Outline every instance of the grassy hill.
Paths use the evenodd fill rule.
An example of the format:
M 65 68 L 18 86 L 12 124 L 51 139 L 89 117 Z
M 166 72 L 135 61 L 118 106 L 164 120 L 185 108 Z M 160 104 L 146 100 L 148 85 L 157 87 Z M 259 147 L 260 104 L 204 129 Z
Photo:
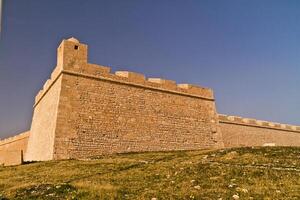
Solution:
M 148 199 L 152 200 L 169 199 L 243 199 L 300 199 L 300 148 L 266 147 L 264 148 L 242 148 L 210 151 L 206 150 L 196 151 L 158 152 L 121 154 L 101 157 L 86 161 L 70 160 L 42 162 L 32 163 L 14 167 L 0 167 L 0 199 Z

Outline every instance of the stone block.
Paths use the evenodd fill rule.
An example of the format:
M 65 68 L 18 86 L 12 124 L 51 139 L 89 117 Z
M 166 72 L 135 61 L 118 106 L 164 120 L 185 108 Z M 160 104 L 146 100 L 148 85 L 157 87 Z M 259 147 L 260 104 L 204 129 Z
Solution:
M 88 63 L 85 68 L 85 73 L 91 74 L 94 75 L 99 76 L 103 75 L 108 74 L 110 73 L 111 69 L 110 67 L 103 66 L 95 64 L 92 64 Z
M 115 74 L 120 77 L 127 78 L 128 80 L 129 81 L 135 83 L 144 83 L 145 81 L 145 76 L 142 74 L 133 72 L 125 71 L 116 71 Z
M 177 87 L 184 90 L 185 92 L 189 92 L 188 93 L 197 95 L 202 96 L 205 98 L 209 98 L 213 99 L 214 98 L 213 96 L 213 92 L 212 90 L 208 88 L 204 88 L 196 85 L 188 84 L 177 84 Z
M 148 78 L 148 81 L 152 83 L 156 83 L 167 89 L 172 89 L 170 90 L 176 89 L 177 86 L 175 81 L 171 80 L 169 80 L 158 78 Z

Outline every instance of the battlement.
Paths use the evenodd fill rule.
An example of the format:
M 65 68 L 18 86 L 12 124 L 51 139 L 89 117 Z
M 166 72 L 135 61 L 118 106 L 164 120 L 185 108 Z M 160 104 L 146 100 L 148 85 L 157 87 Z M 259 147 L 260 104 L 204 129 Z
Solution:
M 12 137 L 6 138 L 2 140 L 0 140 L 0 146 L 15 142 L 19 140 L 21 140 L 25 138 L 28 138 L 30 133 L 28 130 L 27 132 L 23 132 L 23 133 L 16 135 Z
M 300 126 L 296 126 L 287 124 L 282 124 L 274 122 L 265 121 L 248 118 L 244 118 L 237 116 L 232 116 L 220 114 L 218 116 L 220 124 L 221 123 L 236 124 L 240 125 L 258 127 L 272 129 L 288 131 L 293 132 L 299 132 L 300 134 Z
M 67 53 L 60 49 L 64 49 L 70 51 L 76 51 L 75 47 L 80 48 L 81 44 L 74 38 L 63 41 L 58 50 L 58 54 L 69 55 L 73 56 L 74 61 L 64 57 L 64 60 L 68 60 L 68 63 L 73 63 L 74 65 L 63 66 L 62 61 L 58 61 L 57 65 L 52 73 L 50 78 L 45 83 L 43 87 L 38 93 L 35 98 L 34 108 L 41 99 L 47 92 L 54 82 L 58 79 L 61 74 L 66 74 L 96 79 L 113 82 L 120 84 L 124 84 L 147 89 L 156 90 L 182 95 L 214 101 L 213 89 L 206 88 L 195 85 L 183 83 L 184 84 L 176 84 L 176 82 L 172 80 L 168 80 L 159 78 L 148 78 L 143 74 L 138 73 L 134 72 L 124 71 L 116 71 L 115 73 L 111 72 L 111 68 L 109 67 L 89 63 L 82 61 L 86 59 L 79 59 L 81 61 L 78 65 L 78 60 L 75 53 Z M 68 43 L 68 48 L 64 48 L 64 43 Z M 84 45 L 84 50 L 88 51 L 87 50 L 87 45 Z M 83 51 L 84 57 L 88 54 Z M 64 56 L 58 55 L 59 58 Z M 82 57 L 79 53 L 80 58 Z M 74 45 L 74 48 L 71 47 Z

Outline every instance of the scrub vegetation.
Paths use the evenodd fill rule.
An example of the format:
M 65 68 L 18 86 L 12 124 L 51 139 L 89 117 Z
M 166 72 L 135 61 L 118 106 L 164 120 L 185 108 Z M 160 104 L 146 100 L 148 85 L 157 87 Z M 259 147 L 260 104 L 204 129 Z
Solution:
M 162 152 L 130 153 L 96 157 L 89 160 L 71 160 L 53 161 L 30 163 L 19 166 L 9 167 L 0 167 L 0 199 L 131 199 L 147 199 L 151 200 L 172 199 L 214 199 L 218 200 L 233 199 L 300 199 L 300 148 L 284 147 L 261 147 L 259 148 L 238 148 L 219 150 L 182 151 Z

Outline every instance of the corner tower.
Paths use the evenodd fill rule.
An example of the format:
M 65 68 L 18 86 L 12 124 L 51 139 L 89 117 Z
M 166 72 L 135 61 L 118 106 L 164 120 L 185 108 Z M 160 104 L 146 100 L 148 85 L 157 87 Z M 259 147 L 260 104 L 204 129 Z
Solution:
M 57 50 L 57 66 L 65 69 L 69 69 L 71 67 L 79 67 L 84 65 L 87 63 L 88 55 L 88 46 L 84 44 L 81 44 L 77 39 L 72 37 L 72 38 L 65 40 L 62 41 Z
M 73 68 L 84 68 L 87 63 L 88 52 L 87 51 L 87 45 L 79 43 L 78 39 L 72 38 L 62 41 L 57 50 L 57 64 L 50 77 L 45 83 L 42 89 L 38 93 L 35 98 L 35 102 L 33 108 L 33 115 L 27 151 L 24 159 L 28 161 L 37 160 L 49 160 L 54 159 L 54 151 L 55 141 L 57 134 L 58 121 L 57 120 L 59 112 L 59 106 L 65 106 L 60 104 L 61 96 L 63 71 Z

